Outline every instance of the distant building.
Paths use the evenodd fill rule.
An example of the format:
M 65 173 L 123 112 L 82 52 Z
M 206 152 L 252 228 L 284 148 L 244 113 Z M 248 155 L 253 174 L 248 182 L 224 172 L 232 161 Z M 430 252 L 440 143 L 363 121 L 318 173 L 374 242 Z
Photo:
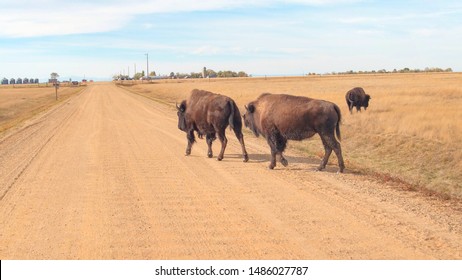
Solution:
M 3 78 L 1 81 L 1 84 L 7 85 L 8 84 L 14 85 L 15 84 L 37 84 L 39 83 L 39 79 L 37 78 L 30 78 L 25 77 L 24 79 L 19 78 L 17 79 L 12 78 L 8 80 L 7 78 Z

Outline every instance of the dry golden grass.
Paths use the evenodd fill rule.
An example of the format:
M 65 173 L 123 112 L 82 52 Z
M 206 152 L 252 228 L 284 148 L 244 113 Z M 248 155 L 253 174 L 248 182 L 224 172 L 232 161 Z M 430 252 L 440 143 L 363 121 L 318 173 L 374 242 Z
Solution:
M 343 114 L 342 131 L 342 146 L 347 169 L 351 171 L 376 175 L 382 178 L 392 179 L 408 183 L 411 189 L 425 189 L 445 196 L 462 197 L 462 73 L 426 73 L 421 74 L 352 75 L 342 76 L 319 76 L 276 78 L 213 79 L 199 80 L 177 80 L 157 81 L 151 84 L 142 84 L 130 85 L 129 89 L 134 92 L 173 104 L 184 99 L 192 89 L 196 88 L 208 90 L 230 96 L 236 101 L 243 113 L 244 105 L 258 97 L 262 92 L 285 93 L 312 97 L 331 101 L 339 105 Z M 361 86 L 372 96 L 369 109 L 365 112 L 349 114 L 345 100 L 345 94 L 350 88 Z M 323 156 L 323 149 L 318 136 L 300 143 L 290 141 L 288 147 L 306 151 L 307 156 Z M 333 155 L 329 164 L 336 164 L 336 159 Z M 249 132 L 245 137 L 253 137 Z
M 74 94 L 81 91 L 83 87 L 61 87 L 58 91 L 58 101 L 55 100 L 55 91 L 54 87 L 37 87 L 36 85 L 16 87 L 2 85 L 4 86 L 0 86 L 0 133 L 20 123 L 45 110 L 56 104 L 64 101 Z

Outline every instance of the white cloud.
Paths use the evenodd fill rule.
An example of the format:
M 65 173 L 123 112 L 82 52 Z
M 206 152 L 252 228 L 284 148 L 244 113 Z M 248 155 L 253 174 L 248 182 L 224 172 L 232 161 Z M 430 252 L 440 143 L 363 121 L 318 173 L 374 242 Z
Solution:
M 144 29 L 151 29 L 155 26 L 153 24 L 149 23 L 144 23 L 143 26 Z
M 413 30 L 410 32 L 416 35 L 426 37 L 431 36 L 440 35 L 442 30 L 441 30 L 434 28 L 421 28 Z
M 85 1 L 66 2 L 54 0 L 43 1 L 32 1 L 19 0 L 19 1 L 10 1 L 6 3 L 0 2 L 0 7 L 2 7 L 2 15 L 0 18 L 0 36 L 13 37 L 33 37 L 49 35 L 60 35 L 94 33 L 117 30 L 127 24 L 134 16 L 143 14 L 211 10 L 242 5 L 245 1 L 214 1 L 206 0 L 198 2 L 174 0 L 168 1 L 152 0 L 133 2 L 122 1 L 118 0 L 112 1 Z M 10 4 L 14 2 L 14 6 Z
M 0 20 L 0 65 L 5 74 L 18 72 L 28 76 L 37 75 L 29 70 L 32 63 L 38 71 L 66 73 L 94 73 L 100 76 L 111 74 L 134 64 L 145 65 L 145 53 L 149 52 L 149 58 L 153 68 L 161 73 L 199 71 L 204 66 L 217 70 L 223 69 L 242 70 L 250 73 L 279 74 L 302 73 L 306 71 L 322 72 L 390 68 L 398 68 L 403 64 L 413 67 L 414 53 L 419 53 L 423 65 L 431 54 L 448 57 L 459 57 L 460 51 L 457 47 L 462 39 L 458 16 L 461 12 L 461 8 L 421 9 L 417 7 L 385 5 L 347 5 L 357 0 L 308 1 L 296 0 L 285 1 L 279 0 L 207 0 L 199 1 L 173 0 L 146 0 L 133 3 L 119 0 L 93 1 L 85 0 L 72 3 L 57 0 L 15 1 L 0 0 L 1 15 Z M 439 65 L 460 69 L 453 58 L 450 65 L 443 60 Z M 66 35 L 83 34 L 89 35 L 45 37 L 41 36 Z M 222 13 L 207 13 L 207 11 L 226 11 Z M 26 39 L 15 40 L 10 37 L 22 37 Z M 188 14 L 193 10 L 205 12 Z
M 276 0 L 269 1 L 261 0 L 204 0 L 200 1 L 178 0 L 147 0 L 134 2 L 117 0 L 91 1 L 87 0 L 70 2 L 65 2 L 57 0 L 21 0 L 11 1 L 0 0 L 0 4 L 2 15 L 0 19 L 0 36 L 9 37 L 34 37 L 52 35 L 84 34 L 118 30 L 124 26 L 137 15 L 165 13 L 223 10 L 244 7 L 266 6 L 278 4 L 282 4 L 327 5 L 352 2 L 357 2 L 357 0 L 292 0 L 288 1 Z M 143 26 L 146 28 L 151 26 Z
M 344 24 L 375 24 L 379 23 L 383 24 L 388 23 L 400 23 L 404 21 L 408 21 L 409 22 L 419 20 L 428 20 L 443 19 L 448 16 L 461 14 L 462 10 L 458 9 L 451 10 L 432 12 L 428 12 L 414 13 L 416 12 L 408 13 L 403 13 L 390 15 L 384 12 L 382 13 L 377 13 L 372 16 L 356 16 L 340 17 L 334 21 Z
M 221 48 L 215 46 L 205 45 L 192 50 L 191 53 L 191 54 L 196 55 L 210 55 L 215 54 L 222 53 L 222 52 Z
M 130 17 L 123 17 L 121 11 L 108 14 L 99 9 L 85 9 L 84 7 L 74 9 L 72 6 L 62 7 L 48 9 L 41 7 L 30 9 L 21 10 L 16 8 L 11 10 L 2 10 L 2 17 L 0 17 L 0 35 L 7 37 L 34 37 L 50 35 L 62 35 L 73 34 L 92 33 L 108 31 L 117 29 L 126 24 Z

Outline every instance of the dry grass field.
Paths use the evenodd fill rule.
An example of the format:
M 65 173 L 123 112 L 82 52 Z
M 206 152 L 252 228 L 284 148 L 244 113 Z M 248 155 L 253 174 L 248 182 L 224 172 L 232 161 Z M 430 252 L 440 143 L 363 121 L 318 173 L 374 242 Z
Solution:
M 83 87 L 61 87 L 58 91 L 58 100 L 56 100 L 55 91 L 54 87 L 45 87 L 29 86 L 15 87 L 2 85 L 0 88 L 0 133 L 30 118 L 36 114 L 45 110 L 56 104 L 64 101 L 74 94 L 81 91 Z
M 279 93 L 307 96 L 331 101 L 339 105 L 343 113 L 342 130 L 342 145 L 347 171 L 371 175 L 381 180 L 392 180 L 412 191 L 418 190 L 449 197 L 462 197 L 462 73 L 427 73 L 422 74 L 353 75 L 343 76 L 319 76 L 276 78 L 212 79 L 200 80 L 175 80 L 159 81 L 149 84 L 124 84 L 124 88 L 136 93 L 173 105 L 185 98 L 192 89 L 196 88 L 208 90 L 230 96 L 238 103 L 242 113 L 246 104 L 264 92 Z M 350 114 L 345 101 L 345 93 L 350 89 L 357 86 L 363 87 L 372 97 L 368 111 Z M 298 150 L 311 157 L 321 157 L 324 153 L 320 139 L 316 136 L 309 140 L 301 142 L 289 142 L 288 149 Z M 336 157 L 332 154 L 329 165 L 336 164 Z M 254 137 L 247 129 L 245 137 Z
M 0 134 L 0 259 L 136 259 L 156 260 L 200 259 L 286 260 L 411 259 L 462 259 L 462 199 L 446 199 L 415 190 L 420 186 L 448 196 L 460 195 L 459 121 L 449 115 L 460 107 L 458 75 L 318 77 L 267 79 L 159 81 L 153 84 L 119 87 L 111 83 L 89 84 L 83 91 Z M 324 172 L 315 172 L 322 150 L 318 135 L 304 142 L 290 142 L 286 154 L 290 166 L 268 170 L 269 149 L 265 139 L 255 137 L 244 128 L 249 161 L 243 162 L 239 143 L 230 132 L 224 161 L 206 157 L 206 140 L 198 140 L 190 156 L 184 157 L 186 134 L 178 130 L 175 103 L 182 100 L 196 86 L 233 96 L 241 108 L 264 91 L 309 95 L 334 101 L 343 109 L 342 142 L 347 168 L 345 174 L 337 174 L 335 154 Z M 372 95 L 370 111 L 349 115 L 343 96 L 348 89 L 359 85 Z M 0 92 L 20 97 L 7 104 L 4 96 L 1 105 L 9 110 L 21 106 L 21 115 L 33 109 L 42 98 L 55 102 L 49 92 L 39 93 L 33 98 L 31 92 Z M 425 111 L 446 119 L 427 118 Z M 439 123 L 447 123 L 446 127 L 439 129 Z

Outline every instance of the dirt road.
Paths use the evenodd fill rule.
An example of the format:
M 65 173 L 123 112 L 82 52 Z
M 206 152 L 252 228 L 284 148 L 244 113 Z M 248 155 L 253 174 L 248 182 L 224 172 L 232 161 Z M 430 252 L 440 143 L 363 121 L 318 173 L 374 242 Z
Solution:
M 289 166 L 268 170 L 269 150 L 264 140 L 249 136 L 245 138 L 250 158 L 248 163 L 242 163 L 239 144 L 232 133 L 228 132 L 228 147 L 223 161 L 217 162 L 219 142 L 214 143 L 215 158 L 207 159 L 205 140 L 197 140 L 190 157 L 185 157 L 186 137 L 178 128 L 175 108 L 128 92 L 111 84 L 94 85 L 65 103 L 30 121 L 21 128 L 0 135 L 0 259 L 462 259 L 462 212 L 459 202 L 444 201 L 414 192 L 404 191 L 361 175 L 348 173 L 337 175 L 335 166 L 330 166 L 326 172 L 313 172 L 318 163 L 288 149 Z

